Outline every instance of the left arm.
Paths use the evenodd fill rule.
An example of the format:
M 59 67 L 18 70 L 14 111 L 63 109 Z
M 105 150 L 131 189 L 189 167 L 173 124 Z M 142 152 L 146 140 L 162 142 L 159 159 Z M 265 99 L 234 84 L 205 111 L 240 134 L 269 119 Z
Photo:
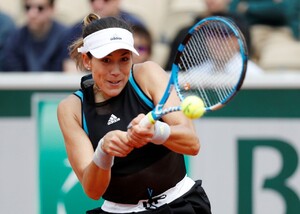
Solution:
M 169 138 L 162 144 L 171 150 L 175 152 L 190 155 L 197 155 L 200 149 L 200 142 L 193 125 L 192 120 L 188 119 L 182 112 L 175 112 L 164 115 L 162 119 L 166 123 L 170 126 L 171 132 Z M 145 63 L 136 65 L 134 75 L 136 80 L 141 88 L 153 101 L 155 105 L 159 102 L 166 88 L 167 84 L 169 80 L 169 75 L 161 67 L 156 64 L 152 62 L 147 62 Z M 146 129 L 137 125 L 142 117 L 138 117 L 131 122 L 133 126 L 128 133 L 130 137 L 142 132 Z M 166 102 L 165 107 L 172 106 L 176 106 L 180 105 L 180 101 L 174 90 Z

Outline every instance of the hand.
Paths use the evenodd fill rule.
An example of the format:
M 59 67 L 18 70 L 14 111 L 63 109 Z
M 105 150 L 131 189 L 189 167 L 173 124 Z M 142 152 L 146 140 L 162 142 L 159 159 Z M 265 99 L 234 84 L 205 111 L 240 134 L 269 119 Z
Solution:
M 145 145 L 151 142 L 152 138 L 154 134 L 154 126 L 147 127 L 143 127 L 139 125 L 139 122 L 146 116 L 143 114 L 141 114 L 132 120 L 128 128 L 127 133 L 127 137 L 129 141 L 129 144 L 135 148 L 140 148 Z
M 117 131 L 113 131 L 109 132 L 103 137 L 102 150 L 106 153 L 112 156 L 122 157 L 126 157 L 133 149 L 133 146 L 130 145 L 127 136 L 127 132 L 116 130 Z

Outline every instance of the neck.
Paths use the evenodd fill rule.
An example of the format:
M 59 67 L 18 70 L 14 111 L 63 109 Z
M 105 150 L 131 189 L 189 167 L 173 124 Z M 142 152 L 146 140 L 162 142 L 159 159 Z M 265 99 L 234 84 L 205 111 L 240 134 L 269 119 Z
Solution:
M 103 95 L 101 90 L 95 83 L 93 87 L 94 95 L 95 103 L 97 103 L 102 102 L 106 100 Z
M 45 37 L 49 32 L 51 28 L 53 23 L 51 22 L 49 23 L 44 25 L 39 29 L 32 29 L 32 31 L 31 31 L 33 36 L 35 36 L 33 37 L 37 39 L 41 39 L 45 38 Z

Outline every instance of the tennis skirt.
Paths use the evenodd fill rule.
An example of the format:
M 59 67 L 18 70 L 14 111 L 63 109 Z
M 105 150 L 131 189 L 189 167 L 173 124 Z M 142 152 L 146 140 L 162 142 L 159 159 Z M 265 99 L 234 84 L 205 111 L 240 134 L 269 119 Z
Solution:
M 202 185 L 202 181 L 201 180 L 197 180 L 192 188 L 186 193 L 180 197 L 168 204 L 166 204 L 154 209 L 146 209 L 145 207 L 145 211 L 138 212 L 134 212 L 134 213 L 145 214 L 151 214 L 149 213 L 156 214 L 211 214 L 211 207 L 210 202 L 204 190 L 201 185 Z M 85 213 L 88 214 L 117 214 L 115 213 L 111 213 L 103 211 L 101 208 L 95 208 L 97 209 L 90 210 Z

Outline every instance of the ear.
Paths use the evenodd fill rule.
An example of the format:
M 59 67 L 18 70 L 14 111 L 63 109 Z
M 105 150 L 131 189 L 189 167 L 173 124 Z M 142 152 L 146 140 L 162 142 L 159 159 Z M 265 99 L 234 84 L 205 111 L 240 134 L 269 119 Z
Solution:
M 86 54 L 84 54 L 82 55 L 83 63 L 84 66 L 87 70 L 91 70 L 91 60 L 93 59 L 89 58 L 90 57 Z

